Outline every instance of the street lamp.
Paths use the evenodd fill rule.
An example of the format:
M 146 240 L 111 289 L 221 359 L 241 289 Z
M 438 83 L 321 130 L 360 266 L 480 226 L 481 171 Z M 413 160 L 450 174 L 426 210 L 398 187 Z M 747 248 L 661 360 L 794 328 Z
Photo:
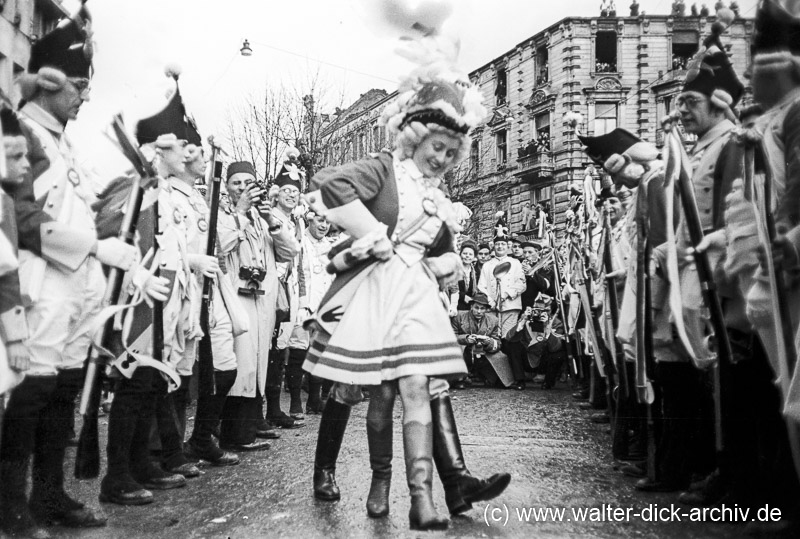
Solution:
M 240 54 L 243 56 L 247 57 L 251 56 L 253 52 L 247 39 L 245 39 L 242 46 L 240 50 Z

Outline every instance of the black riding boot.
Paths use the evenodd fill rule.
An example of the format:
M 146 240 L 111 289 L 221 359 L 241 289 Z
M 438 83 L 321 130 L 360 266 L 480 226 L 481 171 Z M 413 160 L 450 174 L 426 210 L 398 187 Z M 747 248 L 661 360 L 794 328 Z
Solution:
M 381 386 L 377 391 L 388 391 L 387 398 L 379 398 L 376 394 L 371 395 L 367 417 L 367 434 L 372 474 L 371 485 L 366 504 L 368 515 L 374 518 L 386 516 L 389 512 L 389 495 L 392 472 L 392 434 L 392 416 L 395 396 L 393 388 Z
M 433 430 L 433 456 L 436 467 L 444 487 L 447 507 L 451 514 L 459 514 L 472 508 L 472 502 L 492 499 L 500 494 L 508 485 L 511 478 L 510 473 L 496 474 L 485 480 L 472 476 L 466 467 L 449 395 L 446 394 L 431 400 L 431 406 Z
M 351 407 L 338 402 L 331 398 L 327 402 L 320 421 L 315 457 L 313 482 L 314 486 L 314 494 L 317 499 L 329 501 L 335 501 L 340 499 L 340 492 L 335 480 L 335 470 L 339 452 L 350 414 Z
M 437 512 L 432 499 L 432 485 L 433 463 L 431 458 L 433 441 L 433 431 L 431 423 L 426 425 L 416 421 L 411 421 L 403 425 L 403 432 L 407 481 L 411 497 L 411 507 L 409 513 L 409 522 L 411 530 L 446 530 L 450 521 L 445 517 L 441 517 Z

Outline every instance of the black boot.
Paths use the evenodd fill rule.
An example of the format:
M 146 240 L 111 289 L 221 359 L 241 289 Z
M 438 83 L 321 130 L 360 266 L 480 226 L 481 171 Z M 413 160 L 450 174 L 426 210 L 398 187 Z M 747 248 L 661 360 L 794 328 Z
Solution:
M 409 522 L 411 530 L 446 530 L 450 521 L 445 517 L 441 517 L 436 511 L 432 498 L 432 483 L 433 463 L 431 458 L 433 441 L 433 431 L 431 423 L 426 425 L 416 421 L 411 421 L 403 425 L 403 432 L 407 480 L 411 498 L 411 507 L 409 513 Z
M 335 470 L 339 452 L 350 414 L 350 406 L 337 402 L 333 399 L 329 399 L 321 416 L 316 449 L 313 480 L 314 488 L 314 496 L 318 499 L 328 501 L 335 501 L 340 499 L 340 492 L 335 480 Z
M 0 491 L 0 505 L 2 509 L 0 513 L 0 530 L 13 537 L 17 535 L 42 539 L 51 537 L 49 533 L 37 523 L 30 512 L 25 492 L 28 462 L 9 461 L 0 463 L 0 483 L 2 487 Z
M 392 417 L 394 401 L 394 394 L 392 390 L 391 399 L 381 399 L 373 397 L 370 401 L 367 417 L 367 429 L 368 443 L 372 473 L 371 485 L 366 505 L 368 515 L 373 518 L 379 518 L 389 514 L 389 494 L 391 482 L 393 449 L 392 444 L 393 433 L 392 428 Z
M 496 474 L 485 480 L 472 476 L 466 467 L 449 395 L 445 394 L 430 401 L 431 406 L 433 430 L 433 456 L 436 467 L 444 487 L 447 507 L 451 514 L 459 514 L 471 509 L 473 502 L 492 499 L 502 493 L 509 483 L 511 478 L 510 473 Z
M 317 415 L 321 413 L 322 409 L 321 391 L 322 387 L 322 379 L 313 375 L 309 375 L 308 388 L 309 386 L 308 397 L 306 404 L 306 415 Z
M 290 396 L 290 405 L 289 414 L 293 419 L 300 420 L 304 419 L 302 400 L 302 388 L 303 372 L 302 367 L 306 354 L 305 350 L 294 348 L 289 348 L 289 354 L 288 363 L 286 369 L 286 375 Z

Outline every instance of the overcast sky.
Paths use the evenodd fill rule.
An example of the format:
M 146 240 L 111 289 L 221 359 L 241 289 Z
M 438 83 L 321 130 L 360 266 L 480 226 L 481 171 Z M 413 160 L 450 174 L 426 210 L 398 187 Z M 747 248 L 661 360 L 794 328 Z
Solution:
M 194 115 L 204 137 L 217 131 L 222 136 L 227 113 L 231 106 L 268 83 L 298 88 L 307 82 L 309 73 L 318 73 L 332 94 L 344 92 L 344 106 L 372 87 L 394 91 L 397 79 L 411 69 L 409 64 L 395 55 L 396 37 L 370 15 L 368 7 L 378 0 L 92 0 L 87 3 L 93 14 L 96 48 L 94 77 L 90 102 L 85 104 L 76 123 L 70 129 L 79 147 L 94 154 L 105 152 L 95 141 L 114 113 L 122 110 L 130 124 L 162 107 L 169 84 L 164 74 L 164 65 L 175 62 L 182 67 L 181 91 L 189 112 Z M 468 72 L 494 59 L 527 38 L 567 16 L 591 16 L 599 14 L 600 0 L 449 0 L 455 6 L 449 23 L 461 38 L 460 66 Z M 651 14 L 669 13 L 672 0 L 640 0 L 640 9 Z M 752 17 L 757 0 L 740 0 L 741 12 Z M 254 52 L 249 58 L 238 54 L 244 38 L 249 40 Z M 628 14 L 630 0 L 617 2 L 617 12 Z M 441 0 L 401 0 L 410 5 Z M 76 7 L 78 0 L 64 0 L 65 6 Z M 715 0 L 706 0 L 711 10 Z

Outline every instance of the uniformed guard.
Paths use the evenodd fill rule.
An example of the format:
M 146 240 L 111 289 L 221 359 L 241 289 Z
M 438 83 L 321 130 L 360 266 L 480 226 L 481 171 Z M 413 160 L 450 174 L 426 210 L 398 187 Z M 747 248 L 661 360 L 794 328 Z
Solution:
M 129 377 L 118 378 L 109 419 L 108 469 L 101 485 L 100 501 L 124 505 L 140 505 L 150 503 L 154 500 L 151 490 L 164 490 L 183 487 L 187 482 L 182 474 L 165 471 L 156 463 L 150 462 L 149 445 L 153 418 L 156 416 L 168 469 L 173 469 L 189 463 L 183 454 L 172 399 L 167 393 L 167 381 L 153 368 L 139 365 Z M 168 279 L 167 293 L 163 306 L 163 349 L 160 356 L 173 372 L 183 357 L 185 338 L 183 310 L 191 296 L 191 283 L 186 252 L 186 214 L 172 202 L 168 178 L 184 170 L 185 139 L 183 106 L 176 91 L 161 112 L 137 122 L 136 138 L 146 152 L 154 156 L 154 164 L 158 177 L 157 212 L 150 211 L 140 217 L 140 247 L 143 257 L 152 259 L 152 263 L 158 266 L 161 277 Z M 140 305 L 132 314 L 129 349 L 143 351 L 152 349 L 153 312 L 147 305 Z M 157 215 L 158 236 L 153 238 Z
M 115 237 L 98 241 L 91 204 L 95 196 L 64 132 L 67 123 L 75 118 L 88 95 L 92 72 L 92 46 L 88 13 L 84 6 L 77 15 L 64 21 L 32 46 L 27 73 L 20 77 L 20 87 L 25 103 L 19 113 L 32 173 L 13 191 L 19 236 L 21 288 L 29 334 L 26 344 L 31 368 L 10 399 L 3 425 L 0 478 L 3 499 L 2 528 L 9 533 L 39 534 L 37 520 L 81 527 L 104 525 L 106 520 L 70 497 L 64 490 L 63 462 L 76 396 L 82 385 L 82 368 L 91 344 L 91 320 L 100 310 L 105 284 L 101 263 L 127 270 L 133 265 L 136 250 Z M 33 454 L 31 501 L 26 500 L 25 486 L 29 460 Z

